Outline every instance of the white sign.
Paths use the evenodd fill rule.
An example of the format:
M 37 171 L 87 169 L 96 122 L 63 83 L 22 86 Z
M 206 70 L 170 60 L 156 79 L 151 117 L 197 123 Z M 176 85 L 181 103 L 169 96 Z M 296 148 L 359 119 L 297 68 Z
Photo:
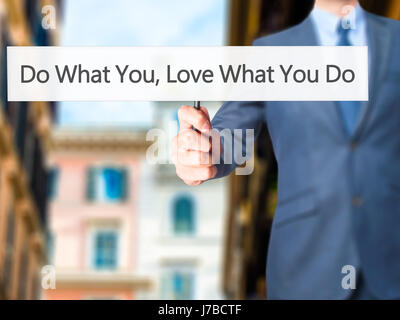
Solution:
M 8 47 L 8 97 L 10 101 L 186 101 L 191 100 L 214 101 L 287 101 L 368 100 L 368 47 L 271 47 L 253 46 L 251 47 Z

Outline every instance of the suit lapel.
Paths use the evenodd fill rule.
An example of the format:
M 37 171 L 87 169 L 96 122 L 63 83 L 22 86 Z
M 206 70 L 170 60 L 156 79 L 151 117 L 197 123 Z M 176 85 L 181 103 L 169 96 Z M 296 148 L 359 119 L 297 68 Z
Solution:
M 388 56 L 390 52 L 392 35 L 385 26 L 382 20 L 377 19 L 375 16 L 367 12 L 364 12 L 366 18 L 368 39 L 369 57 L 369 101 L 362 103 L 358 125 L 354 134 L 354 139 L 358 138 L 361 134 L 362 130 L 365 126 L 371 114 L 378 91 L 379 93 L 378 87 L 382 76 L 387 73 L 388 61 Z
M 366 19 L 368 40 L 369 60 L 369 101 L 362 102 L 360 109 L 360 115 L 356 129 L 351 139 L 357 139 L 361 135 L 362 131 L 369 119 L 378 93 L 378 87 L 382 76 L 386 73 L 387 69 L 388 56 L 390 52 L 392 35 L 385 26 L 384 22 L 373 15 L 364 11 Z M 315 25 L 310 15 L 299 26 L 298 36 L 292 45 L 299 46 L 316 46 L 320 45 L 315 29 Z M 335 126 L 335 131 L 339 127 L 342 134 L 345 139 L 350 139 L 345 131 L 342 118 L 336 102 L 331 102 L 322 102 L 318 104 L 323 104 L 320 109 L 324 113 L 319 115 L 320 120 L 329 122 Z
M 313 116 L 318 118 L 318 121 L 324 121 L 328 127 L 331 127 L 334 134 L 340 134 L 342 138 L 347 139 L 348 137 L 345 131 L 342 118 L 336 102 L 334 101 L 323 101 L 314 103 L 318 105 L 313 113 Z M 316 26 L 310 14 L 306 19 L 301 25 L 299 36 L 295 45 L 302 46 L 317 46 L 321 45 L 316 32 Z
M 312 18 L 310 14 L 299 26 L 299 30 L 298 37 L 297 36 L 294 44 L 293 42 L 293 45 L 298 46 L 317 46 L 319 45 L 319 41 L 316 32 L 314 23 Z

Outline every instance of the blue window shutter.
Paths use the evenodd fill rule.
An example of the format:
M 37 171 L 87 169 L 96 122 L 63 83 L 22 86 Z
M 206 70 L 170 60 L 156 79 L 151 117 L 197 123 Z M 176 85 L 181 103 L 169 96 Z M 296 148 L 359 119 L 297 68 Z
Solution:
M 120 171 L 116 169 L 112 168 L 105 168 L 103 171 L 103 176 L 105 183 L 105 194 L 107 199 L 110 200 L 116 200 L 121 199 L 121 190 L 122 180 Z
M 113 168 L 106 168 L 102 171 L 104 182 L 106 199 L 111 200 L 118 200 L 122 201 L 126 199 L 128 194 L 128 171 L 124 168 L 119 169 Z
M 185 300 L 192 299 L 193 297 L 193 277 L 191 273 L 178 271 L 173 274 L 172 282 L 173 280 L 173 285 L 174 299 L 179 300 Z
M 181 196 L 175 199 L 173 210 L 173 226 L 175 234 L 192 234 L 195 228 L 194 213 L 194 207 L 192 199 L 187 196 Z
M 129 181 L 128 171 L 126 168 L 122 168 L 120 171 L 121 175 L 121 198 L 123 201 L 127 199 L 128 195 Z
M 175 297 L 179 299 L 182 297 L 183 293 L 183 275 L 182 275 L 179 273 L 175 272 L 173 276 L 173 285 Z
M 90 201 L 96 200 L 95 199 L 95 181 L 96 169 L 92 167 L 88 167 L 90 168 L 87 168 L 86 179 L 86 199 Z
M 116 232 L 112 231 L 101 231 L 96 234 L 95 241 L 95 246 L 94 265 L 97 270 L 105 269 L 111 270 L 117 268 L 117 236 Z
M 53 199 L 56 197 L 57 193 L 59 176 L 59 169 L 57 168 L 51 168 L 49 172 L 48 171 L 48 175 L 47 194 L 49 199 Z

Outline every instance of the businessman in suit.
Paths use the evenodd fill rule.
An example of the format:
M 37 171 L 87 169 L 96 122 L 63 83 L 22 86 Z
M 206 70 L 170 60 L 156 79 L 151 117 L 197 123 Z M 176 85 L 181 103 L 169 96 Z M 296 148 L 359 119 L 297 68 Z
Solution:
M 278 202 L 270 238 L 267 266 L 267 291 L 269 299 L 400 299 L 400 58 L 400 23 L 365 12 L 355 0 L 316 0 L 315 8 L 307 19 L 296 26 L 282 32 L 258 39 L 253 44 L 258 46 L 369 45 L 369 102 L 226 102 L 211 121 L 205 108 L 198 111 L 188 105 L 179 109 L 180 131 L 173 143 L 173 152 L 180 157 L 174 157 L 177 173 L 188 185 L 198 185 L 209 179 L 223 177 L 232 172 L 237 164 L 202 162 L 209 153 L 220 147 L 207 142 L 206 133 L 211 129 L 254 129 L 257 137 L 263 121 L 267 124 L 278 165 Z M 355 6 L 355 29 L 347 28 L 341 23 L 346 5 Z M 343 280 L 351 270 L 356 271 L 355 287 L 343 286 Z

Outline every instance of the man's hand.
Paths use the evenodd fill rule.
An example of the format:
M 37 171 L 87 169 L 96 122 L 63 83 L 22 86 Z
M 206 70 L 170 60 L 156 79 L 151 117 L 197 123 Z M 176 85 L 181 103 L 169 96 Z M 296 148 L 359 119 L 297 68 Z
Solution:
M 199 185 L 205 181 L 214 177 L 217 173 L 217 168 L 212 164 L 213 154 L 213 150 L 212 141 L 214 141 L 214 145 L 218 151 L 218 155 L 220 150 L 220 138 L 213 132 L 211 132 L 211 123 L 207 109 L 203 107 L 198 110 L 190 106 L 183 106 L 178 110 L 179 126 L 179 132 L 172 142 L 172 160 L 176 167 L 177 175 L 187 184 L 191 186 Z

